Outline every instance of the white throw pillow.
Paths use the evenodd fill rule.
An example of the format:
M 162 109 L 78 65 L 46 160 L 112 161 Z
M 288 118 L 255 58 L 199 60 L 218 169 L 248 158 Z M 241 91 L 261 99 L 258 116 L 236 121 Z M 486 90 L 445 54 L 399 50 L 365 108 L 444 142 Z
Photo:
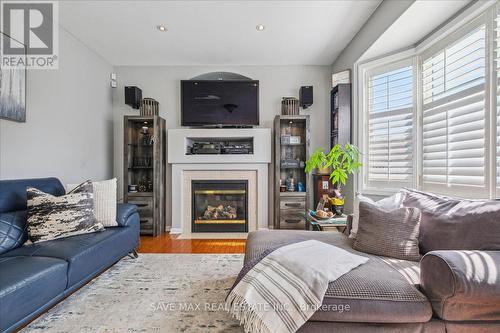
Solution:
M 119 226 L 116 220 L 117 189 L 117 179 L 113 177 L 113 179 L 95 182 L 93 180 L 94 206 L 94 214 L 97 221 L 105 227 Z M 79 184 L 77 184 L 69 184 L 65 186 L 68 193 Z
M 354 201 L 352 226 L 349 238 L 356 238 L 356 234 L 358 229 L 359 219 L 359 202 L 367 202 L 376 206 L 381 209 L 391 211 L 402 207 L 404 196 L 404 192 L 399 191 L 394 194 L 388 197 L 382 199 L 378 201 L 374 201 L 374 200 L 363 195 L 358 193 L 355 197 Z

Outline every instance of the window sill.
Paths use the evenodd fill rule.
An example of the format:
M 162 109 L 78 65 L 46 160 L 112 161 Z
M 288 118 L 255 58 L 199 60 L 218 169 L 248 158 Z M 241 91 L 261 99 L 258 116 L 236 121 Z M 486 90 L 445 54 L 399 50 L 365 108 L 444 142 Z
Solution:
M 379 189 L 369 188 L 360 189 L 360 190 L 356 192 L 363 195 L 371 195 L 386 196 L 390 196 L 394 194 L 400 190 L 402 188 L 386 189 Z

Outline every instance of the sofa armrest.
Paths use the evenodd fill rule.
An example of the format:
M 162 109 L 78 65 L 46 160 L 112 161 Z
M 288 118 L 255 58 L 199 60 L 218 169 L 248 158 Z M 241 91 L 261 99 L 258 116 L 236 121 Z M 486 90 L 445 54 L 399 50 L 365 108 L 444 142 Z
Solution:
M 118 205 L 117 203 L 117 213 L 116 217 L 118 225 L 123 227 L 128 226 L 136 220 L 137 224 L 139 222 L 139 218 L 137 208 L 137 206 L 132 204 L 123 203 L 119 203 Z
M 444 251 L 432 251 L 424 255 L 420 264 L 420 283 L 423 291 L 429 299 L 436 315 L 442 319 L 452 321 L 479 320 L 500 320 L 500 251 L 455 251 L 448 250 Z

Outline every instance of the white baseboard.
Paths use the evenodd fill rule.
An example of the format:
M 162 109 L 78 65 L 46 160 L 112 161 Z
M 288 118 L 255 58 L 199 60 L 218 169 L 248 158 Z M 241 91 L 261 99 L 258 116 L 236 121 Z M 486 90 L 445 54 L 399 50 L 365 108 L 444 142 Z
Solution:
M 179 235 L 177 239 L 218 239 L 216 240 L 223 239 L 246 239 L 248 235 L 248 233 L 192 233 L 188 234 L 183 234 Z
M 182 232 L 181 228 L 174 228 L 170 227 L 170 234 L 181 234 Z

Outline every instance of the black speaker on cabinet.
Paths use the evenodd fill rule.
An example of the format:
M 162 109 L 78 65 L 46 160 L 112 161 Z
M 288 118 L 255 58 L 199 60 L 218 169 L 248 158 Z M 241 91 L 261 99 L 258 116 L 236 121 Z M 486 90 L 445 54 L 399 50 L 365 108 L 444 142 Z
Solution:
M 125 103 L 135 109 L 139 109 L 141 100 L 142 100 L 142 90 L 139 88 L 135 86 L 125 86 Z
M 300 106 L 305 109 L 312 105 L 313 103 L 313 86 L 302 86 L 301 88 L 300 86 L 299 96 L 300 102 Z

